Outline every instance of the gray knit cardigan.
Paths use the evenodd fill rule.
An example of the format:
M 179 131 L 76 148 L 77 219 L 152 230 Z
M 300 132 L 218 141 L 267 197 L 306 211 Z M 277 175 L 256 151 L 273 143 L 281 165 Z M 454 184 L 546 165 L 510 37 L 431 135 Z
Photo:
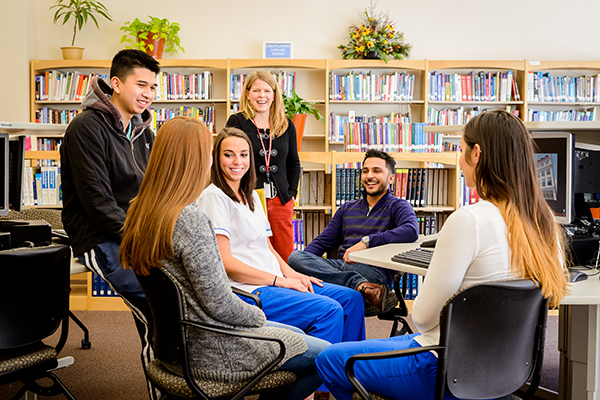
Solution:
M 308 347 L 300 336 L 289 330 L 264 326 L 266 316 L 260 309 L 239 299 L 231 290 L 220 255 L 211 221 L 194 202 L 184 208 L 178 217 L 173 234 L 174 257 L 169 260 L 162 260 L 166 271 L 177 283 L 184 296 L 184 310 L 186 319 L 223 327 L 272 335 L 284 341 L 286 349 L 285 357 L 281 364 L 293 357 L 306 351 Z M 228 383 L 235 383 L 253 377 L 259 369 L 264 367 L 275 358 L 280 347 L 275 343 L 221 335 L 188 328 L 187 333 L 190 361 L 196 378 Z

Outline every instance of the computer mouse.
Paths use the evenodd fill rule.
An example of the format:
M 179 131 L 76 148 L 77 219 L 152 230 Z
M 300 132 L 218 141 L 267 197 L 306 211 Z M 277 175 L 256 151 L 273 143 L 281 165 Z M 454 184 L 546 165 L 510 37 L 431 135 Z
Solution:
M 427 248 L 431 248 L 435 247 L 437 240 L 438 239 L 433 239 L 431 240 L 425 241 L 420 244 L 420 247 Z
M 585 273 L 581 271 L 575 270 L 569 270 L 570 282 L 577 282 L 582 281 L 588 279 L 588 275 Z

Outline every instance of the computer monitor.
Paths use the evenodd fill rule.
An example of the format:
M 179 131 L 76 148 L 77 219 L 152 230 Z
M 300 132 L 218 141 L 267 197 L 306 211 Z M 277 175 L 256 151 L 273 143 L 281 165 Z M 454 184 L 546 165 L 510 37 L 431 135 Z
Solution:
M 576 145 L 574 161 L 574 178 L 573 185 L 574 193 L 600 193 L 600 151 L 581 148 L 577 145 Z
M 11 210 L 18 211 L 22 211 L 23 199 L 23 175 L 24 167 L 25 145 L 26 138 L 23 134 L 16 137 L 12 137 L 9 143 L 9 205 Z
M 9 209 L 9 135 L 5 133 L 0 133 L 0 176 L 2 177 L 2 181 L 0 189 L 0 216 L 4 216 L 8 215 Z
M 534 147 L 536 164 L 536 173 L 545 199 L 553 211 L 557 221 L 564 224 L 569 224 L 573 221 L 574 199 L 574 193 L 572 189 L 573 175 L 574 135 L 568 132 L 533 132 L 532 135 L 537 148 Z

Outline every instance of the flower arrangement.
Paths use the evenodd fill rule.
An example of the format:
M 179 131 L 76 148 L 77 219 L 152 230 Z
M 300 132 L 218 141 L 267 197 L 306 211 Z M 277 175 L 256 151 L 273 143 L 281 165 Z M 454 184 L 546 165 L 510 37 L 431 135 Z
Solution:
M 350 41 L 345 45 L 340 45 L 337 47 L 341 50 L 343 59 L 356 58 L 379 58 L 387 63 L 391 58 L 402 59 L 408 56 L 412 46 L 404 41 L 404 34 L 401 32 L 397 32 L 387 13 L 389 12 L 375 13 L 375 4 L 371 3 L 361 15 L 362 21 L 360 25 L 352 24 L 349 28 L 349 33 Z

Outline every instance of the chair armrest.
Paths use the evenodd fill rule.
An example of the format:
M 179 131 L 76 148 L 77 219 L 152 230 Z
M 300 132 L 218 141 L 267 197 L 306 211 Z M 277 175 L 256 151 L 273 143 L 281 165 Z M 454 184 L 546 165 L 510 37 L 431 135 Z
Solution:
M 358 354 L 351 357 L 347 360 L 345 367 L 345 372 L 349 381 L 359 394 L 363 400 L 372 400 L 371 396 L 358 380 L 355 375 L 354 370 L 354 365 L 356 361 L 365 360 L 377 360 L 402 357 L 412 355 L 433 351 L 445 350 L 445 346 L 430 346 L 383 352 Z
M 254 301 L 256 306 L 261 309 L 262 309 L 262 303 L 259 297 L 256 295 L 252 293 L 247 292 L 243 290 L 232 286 L 231 288 L 234 294 L 245 297 L 249 298 Z
M 220 327 L 203 323 L 180 320 L 179 322 L 184 325 L 215 333 L 257 340 L 271 341 L 279 343 L 280 351 L 276 358 L 264 368 L 240 391 L 237 394 L 232 400 L 238 400 L 244 397 L 246 393 L 274 368 L 276 367 L 285 355 L 285 346 L 282 340 L 274 336 Z M 189 367 L 188 355 L 184 352 L 183 356 L 184 360 L 182 364 L 184 371 L 184 376 L 189 386 L 196 393 L 202 393 L 200 389 L 192 378 L 191 371 Z

